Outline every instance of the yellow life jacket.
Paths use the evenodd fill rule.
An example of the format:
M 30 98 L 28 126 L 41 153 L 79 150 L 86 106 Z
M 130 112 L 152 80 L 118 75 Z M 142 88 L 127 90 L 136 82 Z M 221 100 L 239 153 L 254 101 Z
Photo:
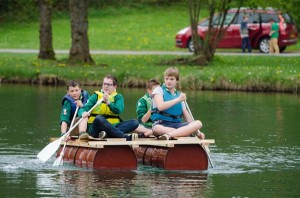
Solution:
M 105 117 L 109 123 L 110 122 L 111 124 L 115 124 L 121 121 L 119 115 L 112 112 L 109 107 L 106 103 L 101 103 L 92 111 L 88 121 L 88 123 L 92 123 L 97 115 L 101 115 Z M 114 92 L 110 94 L 108 99 L 110 102 L 114 102 L 115 101 L 115 97 L 118 93 L 116 92 Z M 99 100 L 103 97 L 103 93 L 98 91 L 95 91 L 95 92 L 98 96 L 98 100 Z

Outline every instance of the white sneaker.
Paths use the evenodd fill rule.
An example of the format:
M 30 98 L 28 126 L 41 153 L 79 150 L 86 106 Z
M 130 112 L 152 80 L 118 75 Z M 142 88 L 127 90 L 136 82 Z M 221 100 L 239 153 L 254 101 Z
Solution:
M 99 138 L 102 139 L 104 139 L 106 136 L 106 132 L 105 131 L 101 131 L 99 134 Z
M 89 134 L 86 132 L 81 132 L 79 135 L 79 140 L 88 140 L 89 138 Z

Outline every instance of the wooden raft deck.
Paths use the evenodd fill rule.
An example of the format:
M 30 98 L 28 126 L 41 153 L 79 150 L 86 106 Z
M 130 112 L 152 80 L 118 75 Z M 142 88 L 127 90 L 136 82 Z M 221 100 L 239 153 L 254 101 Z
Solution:
M 76 139 L 75 141 L 67 141 L 67 145 L 74 146 L 82 147 L 95 148 L 104 148 L 104 146 L 114 146 L 127 145 L 133 147 L 133 148 L 146 145 L 151 146 L 172 147 L 177 144 L 200 144 L 207 145 L 215 143 L 215 139 L 210 139 L 200 140 L 199 138 L 195 137 L 180 137 L 175 140 L 158 140 L 155 138 L 140 138 L 136 140 L 130 141 L 126 141 L 126 139 L 122 138 L 112 138 L 102 139 L 92 138 L 87 141 L 80 140 Z M 64 142 L 61 143 L 64 144 Z

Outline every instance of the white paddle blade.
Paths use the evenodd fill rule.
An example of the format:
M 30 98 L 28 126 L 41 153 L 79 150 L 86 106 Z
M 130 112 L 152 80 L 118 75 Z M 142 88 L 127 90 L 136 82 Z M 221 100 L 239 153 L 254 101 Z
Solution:
M 58 139 L 50 143 L 42 150 L 38 153 L 37 157 L 44 162 L 46 162 L 57 150 L 60 146 L 62 139 Z
M 63 165 L 63 156 L 61 155 L 54 161 L 53 166 L 59 166 Z
M 78 126 L 81 121 L 85 119 L 83 118 L 81 118 L 74 126 L 70 128 L 68 132 L 66 132 L 63 136 L 56 140 L 57 141 L 52 142 L 46 146 L 43 150 L 38 153 L 37 157 L 43 161 L 44 162 L 45 162 L 56 152 L 60 145 L 62 141 L 63 140 L 67 137 L 74 128 Z M 87 112 L 90 113 L 91 113 L 93 109 L 95 109 L 103 100 L 103 98 L 99 99 L 101 100 L 96 101 L 98 102 Z
M 58 166 L 63 165 L 63 158 L 66 146 L 66 142 L 65 141 L 64 145 L 63 149 L 62 149 L 58 158 L 54 161 L 53 166 Z

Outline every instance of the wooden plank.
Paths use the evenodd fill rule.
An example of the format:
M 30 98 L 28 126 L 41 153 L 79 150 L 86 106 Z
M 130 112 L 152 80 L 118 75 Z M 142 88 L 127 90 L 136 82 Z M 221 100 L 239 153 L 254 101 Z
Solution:
M 102 139 L 96 138 L 92 140 L 81 140 L 77 139 L 72 141 L 67 141 L 67 145 L 82 147 L 98 148 L 102 148 L 105 146 L 124 145 L 128 145 L 133 147 L 137 147 L 141 145 L 157 146 L 168 147 L 174 147 L 174 145 L 187 144 L 201 144 L 205 147 L 208 148 L 209 144 L 211 144 L 215 143 L 215 139 L 210 139 L 200 140 L 199 138 L 195 137 L 180 137 L 175 140 L 158 140 L 155 138 L 142 138 L 132 141 L 128 141 L 127 142 L 125 138 L 110 138 Z M 58 138 L 51 138 L 51 141 L 54 141 Z M 63 140 L 61 144 L 65 144 Z

